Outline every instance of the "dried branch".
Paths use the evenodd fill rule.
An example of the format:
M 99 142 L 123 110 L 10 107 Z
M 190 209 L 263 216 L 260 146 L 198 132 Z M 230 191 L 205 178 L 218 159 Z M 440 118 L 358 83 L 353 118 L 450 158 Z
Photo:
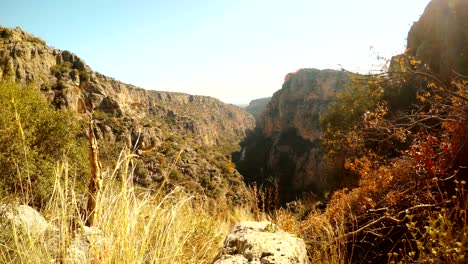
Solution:
M 94 224 L 95 216 L 98 212 L 97 211 L 97 200 L 100 195 L 102 190 L 103 180 L 99 161 L 98 146 L 96 138 L 94 132 L 94 123 L 90 114 L 90 117 L 88 131 L 89 135 L 90 153 L 91 173 L 91 177 L 89 182 L 88 191 L 88 199 L 86 213 L 86 225 L 91 226 Z

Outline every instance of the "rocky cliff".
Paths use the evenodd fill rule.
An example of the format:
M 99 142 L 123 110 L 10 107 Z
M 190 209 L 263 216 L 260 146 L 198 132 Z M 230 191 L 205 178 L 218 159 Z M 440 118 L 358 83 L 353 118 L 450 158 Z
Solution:
M 449 77 L 454 74 L 453 70 L 462 75 L 468 76 L 468 1 L 464 0 L 434 0 L 429 3 L 419 21 L 414 24 L 409 32 L 407 40 L 407 46 L 410 50 L 410 55 L 416 56 L 429 66 L 432 71 L 443 78 Z
M 322 157 L 321 148 L 320 116 L 336 95 L 350 79 L 347 72 L 331 70 L 302 69 L 296 72 L 288 74 L 281 89 L 274 94 L 258 122 L 257 127 L 244 141 L 241 145 L 243 147 L 237 163 L 239 170 L 246 177 L 247 181 L 252 181 L 266 183 L 276 181 L 279 188 L 280 200 L 285 201 L 293 200 L 300 193 L 310 191 L 317 193 L 322 193 L 326 187 L 327 166 Z
M 100 140 L 104 160 L 111 160 L 117 157 L 120 149 L 125 145 L 132 148 L 138 156 L 135 181 L 147 187 L 153 188 L 168 174 L 173 183 L 185 182 L 188 189 L 203 193 L 212 198 L 227 197 L 234 203 L 243 202 L 247 199 L 241 177 L 230 162 L 229 155 L 238 143 L 245 135 L 245 131 L 253 128 L 255 122 L 252 116 L 240 108 L 209 97 L 167 92 L 145 90 L 116 80 L 95 72 L 81 59 L 73 53 L 48 47 L 44 41 L 18 28 L 13 29 L 0 27 L 0 80 L 8 80 L 38 88 L 54 107 L 72 109 L 80 113 L 92 113 L 96 123 L 95 132 Z
M 271 98 L 272 97 L 268 97 L 264 98 L 261 98 L 250 101 L 249 105 L 245 107 L 245 110 L 254 116 L 255 120 L 259 121 L 260 119 L 261 114 L 263 113 L 268 103 L 270 102 Z

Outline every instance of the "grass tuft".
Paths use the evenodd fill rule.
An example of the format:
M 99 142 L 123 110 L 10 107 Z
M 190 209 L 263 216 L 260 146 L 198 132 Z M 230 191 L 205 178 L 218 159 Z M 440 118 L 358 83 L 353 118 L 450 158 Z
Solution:
M 65 186 L 73 186 L 73 181 L 66 162 L 58 164 L 55 173 L 56 180 L 50 199 L 42 213 L 48 221 L 49 226 L 46 232 L 33 234 L 11 223 L 10 228 L 2 230 L 2 238 L 9 238 L 0 240 L 0 263 L 83 263 L 83 261 L 90 263 L 211 263 L 221 247 L 224 238 L 233 222 L 251 219 L 250 215 L 245 209 L 237 208 L 223 217 L 211 215 L 204 200 L 187 194 L 182 187 L 176 187 L 166 194 L 162 190 L 151 193 L 132 184 L 133 171 L 131 154 L 122 154 L 116 164 L 115 169 L 107 174 L 102 195 L 97 199 L 98 203 L 95 226 L 90 228 L 84 225 L 82 208 L 85 203 L 84 198 L 77 195 L 72 188 Z M 83 255 L 83 249 L 88 249 L 87 255 Z

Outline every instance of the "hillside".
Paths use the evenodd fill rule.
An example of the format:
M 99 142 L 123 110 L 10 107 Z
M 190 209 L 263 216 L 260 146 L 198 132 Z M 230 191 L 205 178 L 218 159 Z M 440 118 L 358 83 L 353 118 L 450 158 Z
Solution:
M 98 137 L 101 150 L 101 158 L 105 166 L 111 166 L 124 146 L 130 147 L 138 157 L 135 182 L 147 188 L 157 189 L 161 181 L 169 174 L 169 185 L 182 184 L 188 191 L 205 195 L 211 199 L 221 199 L 229 204 L 241 204 L 246 202 L 248 197 L 241 176 L 230 162 L 229 155 L 244 136 L 246 131 L 254 127 L 254 118 L 240 108 L 206 96 L 196 96 L 179 93 L 145 90 L 116 80 L 93 71 L 83 60 L 73 53 L 48 47 L 44 41 L 18 28 L 11 29 L 0 27 L 0 80 L 13 81 L 21 85 L 31 84 L 42 93 L 49 103 L 57 109 L 70 109 L 78 113 L 91 113 L 96 122 L 95 133 Z

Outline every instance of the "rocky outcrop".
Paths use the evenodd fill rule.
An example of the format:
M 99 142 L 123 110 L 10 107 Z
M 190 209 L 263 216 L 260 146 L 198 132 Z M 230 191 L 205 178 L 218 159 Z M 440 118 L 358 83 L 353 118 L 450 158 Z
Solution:
M 304 264 L 309 263 L 307 255 L 306 246 L 303 240 L 293 235 L 281 230 L 275 225 L 269 222 L 241 222 L 235 226 L 226 237 L 223 248 L 213 263 L 216 264 L 242 264 L 253 263 L 284 264 Z
M 72 239 L 68 248 L 66 251 L 67 253 L 65 257 L 65 263 L 89 263 L 91 260 L 96 263 L 98 259 L 99 261 L 99 256 L 93 257 L 93 253 L 90 252 L 92 245 L 98 248 L 103 247 L 105 241 L 105 237 L 103 237 L 101 230 L 96 227 L 90 227 L 84 226 L 79 229 L 75 237 Z
M 282 88 L 274 94 L 258 122 L 256 130 L 247 137 L 242 144 L 244 155 L 237 162 L 239 170 L 245 176 L 247 180 L 264 183 L 268 181 L 277 180 L 281 201 L 289 201 L 295 199 L 297 195 L 305 191 L 320 193 L 325 189 L 328 166 L 322 157 L 321 144 L 320 115 L 326 110 L 326 106 L 335 99 L 336 93 L 340 91 L 349 80 L 348 72 L 330 70 L 304 69 L 287 75 Z
M 268 97 L 264 98 L 257 99 L 250 101 L 249 105 L 245 107 L 245 110 L 254 116 L 255 120 L 260 120 L 261 115 L 264 111 L 268 103 L 270 102 L 271 98 L 272 97 Z
M 93 71 L 85 62 L 76 55 L 68 51 L 57 50 L 47 46 L 44 41 L 17 28 L 12 29 L 0 27 L 0 80 L 8 80 L 40 89 L 42 93 L 53 106 L 59 109 L 70 109 L 80 113 L 92 113 L 96 124 L 95 133 L 100 141 L 102 159 L 112 166 L 123 146 L 129 146 L 138 156 L 135 181 L 149 188 L 158 188 L 158 184 L 165 179 L 174 184 L 183 182 L 188 189 L 206 194 L 211 198 L 248 196 L 240 174 L 231 166 L 229 154 L 234 150 L 247 131 L 253 129 L 255 121 L 252 116 L 239 107 L 223 103 L 215 98 L 178 93 L 146 90 L 116 80 Z M 234 204 L 246 199 L 233 199 Z M 209 183 L 216 178 L 217 185 Z
M 62 232 L 66 232 L 49 223 L 40 213 L 33 208 L 27 205 L 1 204 L 0 209 L 0 240 L 5 248 L 8 248 L 8 243 L 26 243 L 31 247 L 47 251 L 38 253 L 46 254 L 48 259 L 52 259 L 52 263 L 88 263 L 91 259 L 90 248 L 91 242 L 95 245 L 101 245 L 104 240 L 102 233 L 98 228 L 84 226 L 77 231 L 70 241 L 67 241 L 68 237 L 64 236 Z M 27 238 L 27 242 L 21 240 Z M 62 252 L 66 252 L 65 257 Z M 16 246 L 11 245 L 13 249 Z
M 409 54 L 415 56 L 426 64 L 437 75 L 445 79 L 453 75 L 452 69 L 461 75 L 468 75 L 468 1 L 462 0 L 434 0 L 429 3 L 420 19 L 412 26 L 407 38 L 407 48 L 409 48 Z
M 348 73 L 340 71 L 330 70 L 302 69 L 295 73 L 291 73 L 286 76 L 285 81 L 282 88 L 274 94 L 264 113 L 264 117 L 258 125 L 266 137 L 272 137 L 283 132 L 291 129 L 295 129 L 300 137 L 309 141 L 313 141 L 320 138 L 319 117 L 325 106 L 331 102 L 335 97 L 337 92 L 341 90 L 343 86 L 348 80 Z
M 41 214 L 31 207 L 26 205 L 22 205 L 2 204 L 0 207 L 0 230 L 10 230 L 10 233 L 14 228 L 18 232 L 26 232 L 30 234 L 34 237 L 42 236 L 46 232 L 49 227 L 48 223 Z

